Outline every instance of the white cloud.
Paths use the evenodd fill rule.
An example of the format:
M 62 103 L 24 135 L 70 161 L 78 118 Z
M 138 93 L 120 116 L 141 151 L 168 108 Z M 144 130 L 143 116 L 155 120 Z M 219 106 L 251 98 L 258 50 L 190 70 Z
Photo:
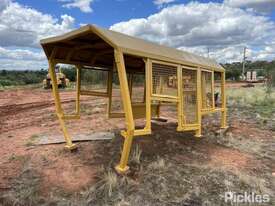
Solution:
M 43 53 L 41 49 L 31 49 L 33 50 L 25 49 L 9 49 L 1 47 L 0 48 L 0 70 L 6 69 L 7 70 L 11 69 L 20 70 L 34 69 L 35 70 L 43 68 L 46 69 L 47 67 L 47 63 L 46 58 L 44 52 Z
M 9 49 L 1 47 L 0 48 L 0 58 L 3 59 L 23 60 L 29 60 L 40 61 L 44 61 L 45 59 L 45 54 L 40 50 L 35 52 L 27 49 Z
M 171 3 L 177 1 L 175 0 L 154 0 L 154 4 L 159 5 L 157 6 L 162 6 L 160 5 Z
M 0 66 L 1 64 L 0 70 L 34 70 L 47 69 L 48 67 L 47 63 L 46 61 L 42 61 L 26 60 L 21 60 L 5 59 L 1 59 L 0 57 Z
M 186 48 L 190 50 L 194 49 L 206 55 L 206 52 L 209 47 L 214 56 L 218 57 L 218 60 L 223 62 L 236 60 L 240 53 L 237 49 L 249 44 L 253 47 L 268 44 L 275 35 L 275 24 L 265 16 L 255 15 L 255 13 L 217 3 L 203 3 L 193 2 L 185 5 L 175 5 L 164 9 L 157 13 L 146 18 L 134 19 L 124 22 L 117 23 L 110 27 L 110 29 L 122 32 L 131 35 L 136 36 L 170 46 L 178 48 Z M 219 53 L 219 55 L 214 55 L 215 52 Z
M 70 8 L 79 8 L 82 12 L 89 13 L 93 11 L 91 7 L 91 3 L 95 0 L 57 0 L 60 2 L 64 2 L 63 7 Z
M 40 39 L 68 32 L 74 28 L 74 18 L 65 14 L 58 19 L 48 14 L 42 13 L 32 8 L 27 7 L 12 1 L 4 0 L 0 0 L 0 63 L 0 70 L 9 67 L 14 61 L 14 64 L 19 65 L 22 69 L 26 69 L 30 68 L 30 62 L 32 61 L 36 64 L 41 65 L 45 65 L 46 59 L 39 44 Z M 36 68 L 35 64 L 32 68 Z
M 0 3 L 0 13 L 9 5 L 11 1 L 9 0 L 1 0 Z
M 38 47 L 39 39 L 63 33 L 73 29 L 74 25 L 74 18 L 70 16 L 66 15 L 61 15 L 61 20 L 53 18 L 52 15 L 44 14 L 34 9 L 25 7 L 17 3 L 12 3 L 4 9 L 0 15 L 0 46 L 15 46 L 34 47 Z
M 275 9 L 275 1 L 273 0 L 224 0 L 224 4 L 232 7 L 249 8 L 251 8 L 255 10 L 255 11 L 264 12 L 270 11 L 274 9 Z

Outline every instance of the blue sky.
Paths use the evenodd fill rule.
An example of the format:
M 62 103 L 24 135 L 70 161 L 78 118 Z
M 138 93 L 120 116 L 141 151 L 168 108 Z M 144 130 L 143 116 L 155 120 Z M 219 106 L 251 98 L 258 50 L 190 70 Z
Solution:
M 17 0 L 20 4 L 28 6 L 36 9 L 44 13 L 47 13 L 57 17 L 63 14 L 67 14 L 72 16 L 76 19 L 78 24 L 85 23 L 90 23 L 99 25 L 107 28 L 114 24 L 118 22 L 125 21 L 134 18 L 143 18 L 148 16 L 159 11 L 160 9 L 153 1 L 149 0 L 95 0 L 91 5 L 93 12 L 89 13 L 85 13 L 81 12 L 78 8 L 69 9 L 62 7 L 62 2 L 58 2 L 55 0 Z M 173 4 L 187 4 L 193 1 L 187 0 L 176 0 Z M 198 2 L 204 3 L 213 2 L 222 3 L 224 0 L 199 0 Z M 273 11 L 267 15 L 275 22 L 275 12 L 273 9 Z M 172 4 L 167 4 L 163 6 L 168 6 Z M 240 0 L 245 1 L 247 0 Z
M 123 0 L 119 1 L 113 0 L 97 0 L 91 4 L 94 12 L 89 13 L 85 13 L 81 12 L 78 8 L 69 9 L 62 7 L 62 2 L 58 2 L 55 0 L 45 0 L 41 1 L 33 0 L 18 0 L 19 3 L 30 6 L 44 13 L 49 13 L 57 17 L 65 13 L 74 17 L 77 21 L 77 23 L 90 23 L 99 25 L 103 27 L 108 27 L 115 23 L 122 21 L 126 21 L 133 18 L 137 18 L 149 16 L 149 15 L 158 11 L 157 7 L 153 3 L 152 1 L 144 0 L 134 1 L 136 0 Z
M 41 38 L 62 34 L 77 28 L 84 24 L 93 24 L 149 40 L 157 43 L 200 54 L 205 56 L 209 48 L 211 57 L 222 63 L 240 61 L 242 49 L 245 45 L 248 49 L 249 60 L 275 60 L 275 0 L 202 0 L 198 1 L 176 0 L 61 0 L 0 0 L 0 69 L 35 69 L 47 66 L 46 58 L 38 43 Z

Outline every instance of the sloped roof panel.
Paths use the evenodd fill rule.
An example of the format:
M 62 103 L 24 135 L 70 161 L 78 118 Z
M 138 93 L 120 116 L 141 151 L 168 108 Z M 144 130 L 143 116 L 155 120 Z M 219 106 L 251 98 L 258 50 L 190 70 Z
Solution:
M 173 48 L 161 45 L 144 40 L 117 32 L 101 28 L 94 25 L 88 25 L 76 30 L 68 33 L 61 36 L 40 40 L 43 47 L 49 43 L 55 43 L 59 41 L 62 41 L 71 39 L 87 32 L 93 32 L 97 34 L 113 47 L 116 47 L 121 49 L 125 52 L 130 54 L 153 58 L 159 60 L 175 62 L 182 64 L 191 64 L 207 68 L 211 68 L 217 70 L 224 70 L 222 66 L 218 64 L 215 60 L 197 55 L 187 52 Z

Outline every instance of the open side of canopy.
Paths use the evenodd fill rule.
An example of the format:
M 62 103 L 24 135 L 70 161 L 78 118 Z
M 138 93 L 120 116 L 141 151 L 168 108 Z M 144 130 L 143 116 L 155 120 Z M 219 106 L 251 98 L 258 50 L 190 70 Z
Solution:
M 65 120 L 76 119 L 80 118 L 80 95 L 88 95 L 106 97 L 108 98 L 108 117 L 119 118 L 125 118 L 126 130 L 121 132 L 122 135 L 125 139 L 120 162 L 116 168 L 117 171 L 122 173 L 130 169 L 127 165 L 132 141 L 134 136 L 148 135 L 151 134 L 151 117 L 160 117 L 160 106 L 167 104 L 174 105 L 177 109 L 177 114 L 178 124 L 177 131 L 195 131 L 195 136 L 201 137 L 201 121 L 202 115 L 208 114 L 214 112 L 221 112 L 221 127 L 226 128 L 225 72 L 223 68 L 213 60 L 186 52 L 156 44 L 116 32 L 104 29 L 91 25 L 87 25 L 79 29 L 60 36 L 41 40 L 41 44 L 49 61 L 49 71 L 52 81 L 52 87 L 55 100 L 57 114 L 66 142 L 66 148 L 73 149 L 77 146 L 73 143 L 65 125 Z M 70 64 L 75 65 L 77 70 L 76 85 L 77 94 L 76 99 L 76 110 L 74 115 L 65 115 L 61 105 L 54 66 L 59 63 Z M 105 71 L 108 73 L 107 78 L 107 88 L 104 92 L 81 90 L 81 72 L 85 69 Z M 113 74 L 118 74 L 122 104 L 123 102 L 123 113 L 112 113 Z M 138 74 L 143 75 L 144 81 L 144 86 L 143 101 L 138 103 L 134 102 L 132 93 L 133 87 L 133 77 Z M 215 101 L 215 88 L 214 86 L 215 76 L 219 76 L 221 99 L 221 103 L 218 107 Z M 142 129 L 136 129 L 134 120 L 138 118 L 145 118 L 145 127 Z

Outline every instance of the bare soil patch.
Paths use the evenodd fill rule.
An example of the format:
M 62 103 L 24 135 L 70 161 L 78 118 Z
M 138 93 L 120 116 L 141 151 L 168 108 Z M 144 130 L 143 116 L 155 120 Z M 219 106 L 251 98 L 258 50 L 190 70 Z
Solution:
M 0 152 L 0 204 L 7 205 L 45 205 L 49 204 L 58 205 L 189 205 L 222 205 L 224 201 L 222 195 L 229 190 L 240 192 L 248 190 L 263 194 L 274 195 L 272 190 L 274 178 L 274 143 L 275 135 L 274 131 L 263 128 L 250 118 L 233 109 L 229 111 L 229 123 L 231 127 L 226 134 L 216 134 L 219 127 L 219 117 L 215 115 L 204 118 L 204 136 L 196 139 L 191 132 L 177 133 L 174 113 L 164 109 L 163 114 L 168 117 L 168 122 L 152 123 L 153 131 L 152 136 L 138 137 L 134 140 L 130 163 L 131 171 L 125 176 L 119 176 L 114 172 L 113 168 L 118 162 L 123 141 L 118 132 L 124 128 L 124 119 L 106 119 L 106 100 L 98 97 L 85 97 L 81 99 L 82 105 L 82 116 L 80 120 L 70 121 L 67 125 L 71 134 L 87 134 L 102 131 L 110 131 L 116 134 L 115 138 L 111 140 L 82 142 L 78 143 L 79 149 L 74 152 L 65 151 L 63 144 L 37 146 L 32 143 L 41 134 L 54 135 L 62 135 L 54 112 L 55 110 L 52 95 L 49 90 L 35 89 L 19 89 L 0 92 L 0 137 L 2 144 Z M 61 90 L 62 102 L 66 111 L 73 111 L 74 105 L 75 92 Z M 139 120 L 138 125 L 142 126 L 143 122 Z

